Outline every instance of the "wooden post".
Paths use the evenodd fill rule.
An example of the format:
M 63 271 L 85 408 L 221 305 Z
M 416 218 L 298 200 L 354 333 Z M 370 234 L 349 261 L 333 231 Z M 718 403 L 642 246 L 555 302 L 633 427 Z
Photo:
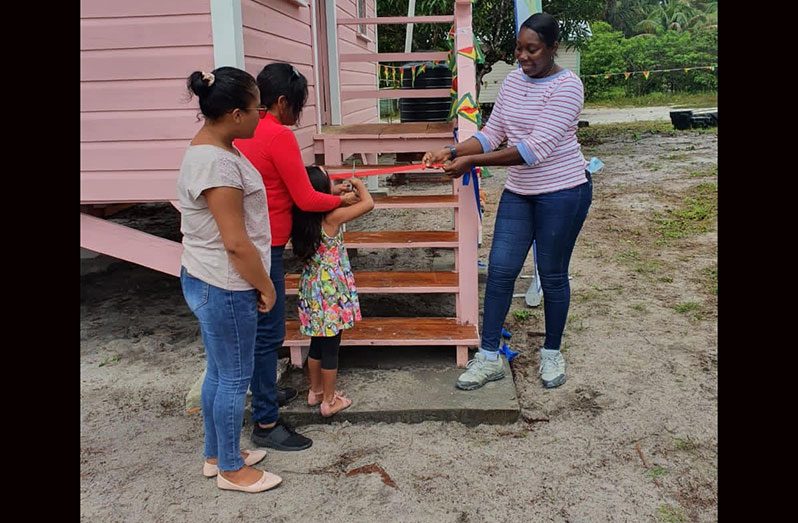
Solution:
M 465 367 L 468 361 L 468 346 L 457 346 L 456 351 L 456 366 L 461 368 Z
M 477 210 L 477 202 L 474 194 L 473 181 L 464 187 L 461 177 L 456 183 L 459 205 L 455 218 L 458 234 L 457 267 L 459 278 L 459 298 L 457 302 L 457 313 L 458 323 L 478 325 L 478 277 L 477 256 L 479 218 Z M 455 21 L 455 50 L 473 46 L 472 9 L 470 0 L 456 0 L 454 9 Z M 475 61 L 458 54 L 456 58 L 457 65 L 458 99 L 466 93 L 470 93 L 476 101 L 476 78 Z M 477 131 L 478 126 L 461 116 L 457 116 L 458 138 L 460 142 L 467 140 Z M 462 353 L 458 349 L 458 357 Z
M 334 166 L 342 165 L 342 156 L 340 139 L 333 137 L 325 137 L 324 142 L 324 161 L 325 165 Z

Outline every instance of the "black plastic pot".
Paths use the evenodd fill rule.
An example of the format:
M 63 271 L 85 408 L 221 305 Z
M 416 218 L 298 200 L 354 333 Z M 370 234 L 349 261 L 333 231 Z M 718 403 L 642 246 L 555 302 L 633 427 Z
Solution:
M 451 105 L 451 97 L 442 98 L 399 98 L 400 122 L 446 121 Z M 452 84 L 452 75 L 447 65 L 443 64 L 437 66 L 427 65 L 426 71 L 418 75 L 413 86 L 412 77 L 412 65 L 419 66 L 421 63 L 403 65 L 404 73 L 402 87 L 408 89 L 432 89 L 449 88 Z
M 676 129 L 680 130 L 684 130 L 692 128 L 692 124 L 693 110 L 682 110 L 680 111 L 672 111 L 669 113 L 672 124 Z

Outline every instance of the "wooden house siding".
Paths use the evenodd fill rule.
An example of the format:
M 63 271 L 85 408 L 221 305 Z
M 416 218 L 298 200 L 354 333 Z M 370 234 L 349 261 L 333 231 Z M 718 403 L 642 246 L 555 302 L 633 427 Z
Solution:
M 214 63 L 210 8 L 210 0 L 138 0 L 134 2 L 115 0 L 81 0 L 80 69 L 80 114 L 81 179 L 86 172 L 94 179 L 122 175 L 144 180 L 178 170 L 187 143 L 202 124 L 197 118 L 196 100 L 188 101 L 184 80 L 193 70 L 201 69 L 212 70 Z

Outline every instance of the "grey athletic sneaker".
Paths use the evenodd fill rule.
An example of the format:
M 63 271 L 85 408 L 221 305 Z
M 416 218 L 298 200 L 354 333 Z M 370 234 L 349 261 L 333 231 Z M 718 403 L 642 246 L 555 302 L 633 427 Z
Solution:
M 565 370 L 566 365 L 563 356 L 559 350 L 550 350 L 541 348 L 540 353 L 540 359 L 539 374 L 545 388 L 552 388 L 560 386 L 566 381 Z
M 483 386 L 486 382 L 498 380 L 504 378 L 504 367 L 501 354 L 495 361 L 488 360 L 482 353 L 477 352 L 472 360 L 468 361 L 466 366 L 467 370 L 460 375 L 456 383 L 456 387 L 463 390 L 472 390 Z

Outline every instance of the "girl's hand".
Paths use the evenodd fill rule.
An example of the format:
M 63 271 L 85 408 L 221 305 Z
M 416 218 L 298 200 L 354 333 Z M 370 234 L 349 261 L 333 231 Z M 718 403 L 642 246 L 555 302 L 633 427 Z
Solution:
M 360 200 L 358 196 L 355 192 L 350 190 L 349 192 L 346 192 L 340 195 L 341 203 L 342 206 L 347 206 L 356 203 Z
M 448 148 L 443 148 L 436 151 L 429 151 L 424 154 L 422 161 L 427 167 L 431 167 L 432 164 L 440 164 L 450 159 L 451 153 Z
M 333 185 L 333 186 L 331 191 L 332 195 L 339 195 L 351 192 L 352 190 L 351 185 L 347 182 L 343 182 Z
M 468 156 L 459 157 L 454 160 L 444 162 L 443 167 L 445 174 L 453 178 L 457 178 L 461 176 L 471 169 L 474 165 L 473 164 L 472 157 Z
M 357 178 L 352 178 L 349 180 L 354 190 L 359 196 L 362 192 L 360 191 L 367 192 L 367 189 L 362 179 Z

